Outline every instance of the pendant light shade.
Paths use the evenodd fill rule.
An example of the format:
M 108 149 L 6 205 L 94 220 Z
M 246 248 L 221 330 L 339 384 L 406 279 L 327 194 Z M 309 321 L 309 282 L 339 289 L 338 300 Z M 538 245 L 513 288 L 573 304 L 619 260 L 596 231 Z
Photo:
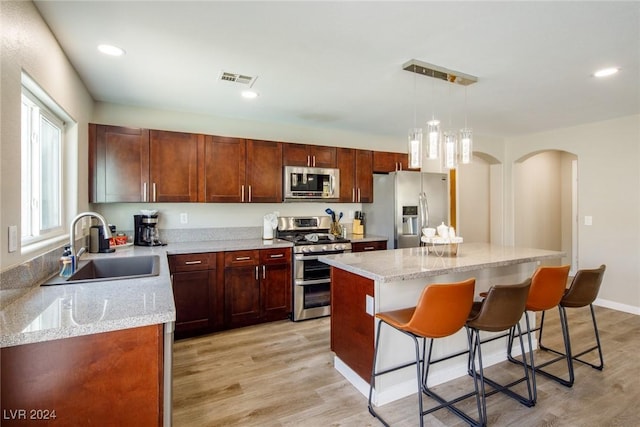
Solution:
M 421 167 L 422 151 L 422 128 L 414 128 L 409 131 L 408 142 L 409 168 L 414 169 L 418 169 Z
M 460 162 L 463 164 L 468 164 L 472 162 L 473 152 L 473 137 L 471 129 L 466 128 L 460 130 L 460 151 L 459 149 L 460 157 Z
M 427 121 L 427 155 L 429 159 L 437 159 L 439 154 L 440 132 L 440 124 L 439 120 L 433 120 Z
M 455 169 L 457 165 L 457 151 L 458 147 L 457 140 L 457 136 L 456 132 L 450 132 L 448 131 L 444 133 L 443 145 L 443 149 L 442 164 L 444 168 L 449 169 Z

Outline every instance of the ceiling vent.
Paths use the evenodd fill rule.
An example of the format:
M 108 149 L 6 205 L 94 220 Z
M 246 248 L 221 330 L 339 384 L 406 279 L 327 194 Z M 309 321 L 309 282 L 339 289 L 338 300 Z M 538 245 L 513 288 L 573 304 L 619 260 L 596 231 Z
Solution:
M 478 81 L 477 77 L 456 71 L 451 70 L 435 65 L 424 62 L 414 59 L 413 59 L 402 65 L 404 70 L 434 78 L 466 86 L 474 83 Z
M 222 81 L 240 84 L 245 86 L 252 87 L 257 77 L 253 77 L 245 75 L 223 71 L 222 70 L 219 80 Z

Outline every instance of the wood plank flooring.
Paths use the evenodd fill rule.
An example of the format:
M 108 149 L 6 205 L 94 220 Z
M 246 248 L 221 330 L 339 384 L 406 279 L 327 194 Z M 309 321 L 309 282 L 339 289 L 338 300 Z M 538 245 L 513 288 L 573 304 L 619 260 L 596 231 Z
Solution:
M 301 322 L 281 321 L 177 341 L 174 346 L 174 426 L 382 426 L 380 422 L 368 413 L 367 399 L 358 392 L 333 368 L 333 354 L 329 348 L 329 317 Z M 605 370 L 598 371 L 582 364 L 575 363 L 576 382 L 572 388 L 567 388 L 538 375 L 538 404 L 529 409 L 500 393 L 487 399 L 490 426 L 640 426 L 640 316 L 595 307 L 604 352 Z M 392 426 L 417 426 L 418 422 L 416 396 L 410 396 L 379 408 Z M 574 351 L 584 347 L 580 343 L 591 339 L 589 309 L 569 309 L 570 329 Z M 426 426 L 463 426 L 467 424 L 444 409 L 424 418 Z M 546 314 L 544 345 L 560 344 L 561 337 L 557 322 L 557 309 Z M 461 378 L 440 386 L 436 389 L 446 396 L 473 387 L 470 378 Z M 487 375 L 496 379 L 521 373 L 516 365 L 504 362 L 487 369 Z M 471 398 L 461 406 L 475 417 L 474 402 Z M 544 360 L 544 352 L 536 351 L 536 360 Z

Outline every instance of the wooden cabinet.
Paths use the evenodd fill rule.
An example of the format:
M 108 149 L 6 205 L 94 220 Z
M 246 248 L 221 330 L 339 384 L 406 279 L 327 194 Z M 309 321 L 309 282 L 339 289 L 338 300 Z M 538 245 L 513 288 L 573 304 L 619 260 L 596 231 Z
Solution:
M 145 188 L 148 192 L 149 174 L 149 131 L 145 129 L 139 129 L 89 124 L 89 201 L 95 203 L 128 202 L 140 202 L 145 201 Z
M 345 148 L 337 148 L 337 163 L 340 170 L 340 202 L 363 203 L 371 203 L 373 200 L 373 152 L 369 150 L 364 150 Z
M 224 280 L 225 286 L 225 327 L 230 328 L 287 318 L 291 311 L 291 248 L 275 248 L 266 250 L 250 250 L 226 252 L 224 256 L 225 264 Z
M 417 170 L 415 169 L 410 169 L 408 165 L 408 154 L 404 153 L 373 151 L 373 173 L 386 173 L 404 170 Z
M 206 136 L 204 146 L 204 202 L 230 202 L 235 203 L 258 202 L 282 202 L 282 144 L 277 142 L 248 140 L 237 138 L 210 136 Z
M 198 202 L 198 148 L 203 140 L 203 136 L 194 134 L 89 124 L 89 153 L 90 201 L 94 203 L 127 202 Z
M 191 254 L 169 255 L 169 264 L 172 275 L 172 284 L 176 309 L 175 335 L 177 339 L 207 333 L 221 329 L 223 325 L 223 287 L 218 285 L 219 281 L 217 275 L 217 253 L 195 253 Z
M 336 147 L 286 143 L 283 148 L 283 166 L 303 166 L 325 168 L 336 168 L 336 155 L 337 151 Z
M 352 246 L 352 252 L 363 252 L 367 251 L 386 250 L 387 248 L 387 241 L 382 241 L 360 242 L 353 242 L 353 240 L 351 244 Z
M 163 417 L 163 343 L 164 337 L 162 324 L 147 326 L 4 348 L 0 349 L 1 389 L 1 406 L 6 411 L 25 410 L 24 419 L 3 417 L 2 426 L 62 425 L 67 426 L 98 425 L 113 425 L 161 426 Z

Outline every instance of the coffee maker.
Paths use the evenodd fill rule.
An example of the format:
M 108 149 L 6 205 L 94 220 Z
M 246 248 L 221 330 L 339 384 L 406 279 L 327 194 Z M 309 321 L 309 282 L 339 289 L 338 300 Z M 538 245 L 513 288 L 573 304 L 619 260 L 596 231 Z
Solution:
M 146 215 L 139 215 L 134 215 L 134 245 L 141 246 L 159 246 L 164 244 L 159 241 L 159 235 L 157 227 L 158 219 L 158 214 Z

